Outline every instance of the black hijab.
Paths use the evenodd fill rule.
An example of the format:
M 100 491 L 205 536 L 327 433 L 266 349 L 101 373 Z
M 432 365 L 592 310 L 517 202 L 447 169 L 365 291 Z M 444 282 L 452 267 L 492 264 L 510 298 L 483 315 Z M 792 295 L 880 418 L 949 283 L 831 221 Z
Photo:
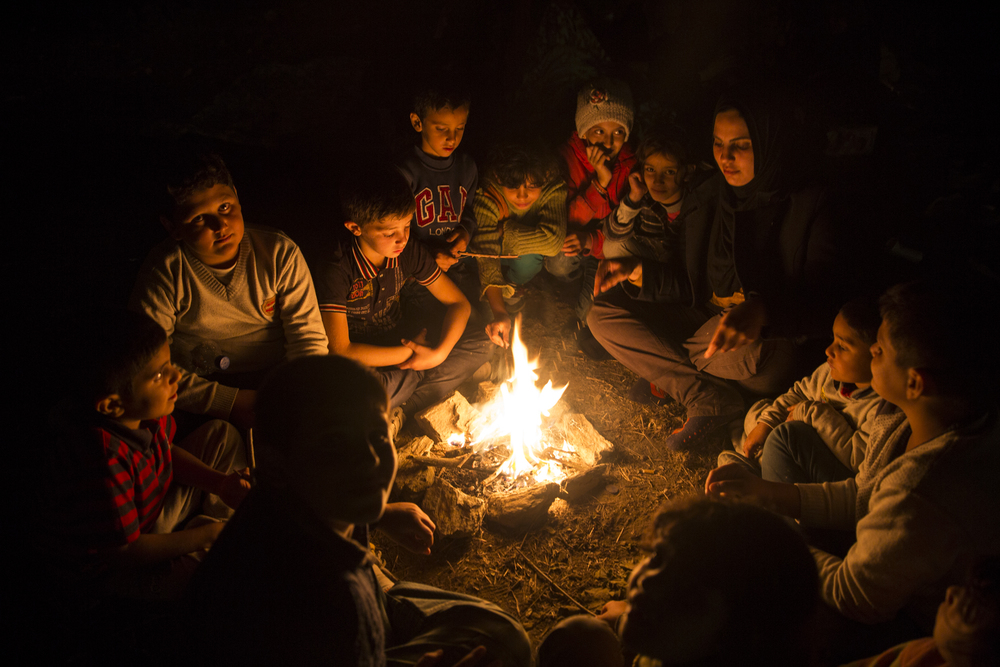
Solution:
M 750 93 L 736 96 L 723 96 L 718 102 L 713 119 L 721 112 L 736 109 L 747 124 L 754 157 L 754 178 L 744 186 L 731 186 L 723 179 L 719 192 L 719 200 L 711 233 L 707 264 L 708 280 L 714 294 L 720 297 L 727 297 L 743 289 L 742 282 L 736 271 L 734 252 L 735 220 L 737 211 L 751 211 L 750 215 L 756 217 L 755 212 L 779 197 L 781 175 L 780 124 L 777 117 L 762 100 L 763 95 Z
M 777 195 L 780 189 L 782 152 L 781 145 L 782 134 L 777 114 L 773 113 L 758 95 L 749 93 L 735 96 L 725 95 L 721 97 L 716 107 L 713 119 L 721 112 L 732 109 L 736 109 L 747 124 L 754 157 L 754 178 L 744 186 L 732 186 L 724 182 L 721 192 L 730 205 L 737 210 L 744 210 L 756 208 L 767 203 Z

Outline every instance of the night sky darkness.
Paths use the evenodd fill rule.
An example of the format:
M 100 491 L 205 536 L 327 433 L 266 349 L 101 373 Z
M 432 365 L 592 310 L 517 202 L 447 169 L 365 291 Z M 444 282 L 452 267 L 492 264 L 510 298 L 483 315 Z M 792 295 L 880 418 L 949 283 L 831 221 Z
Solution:
M 629 81 L 647 116 L 669 117 L 689 128 L 703 159 L 710 160 L 710 115 L 720 91 L 732 82 L 766 74 L 791 93 L 806 136 L 821 150 L 827 129 L 840 126 L 878 126 L 875 153 L 863 157 L 815 158 L 818 171 L 856 197 L 876 252 L 892 237 L 926 252 L 921 266 L 879 256 L 882 281 L 970 263 L 996 280 L 998 155 L 996 19 L 956 3 L 766 0 L 634 0 L 561 2 L 589 29 L 591 41 L 540 27 L 555 15 L 545 0 L 406 2 L 321 2 L 261 0 L 241 3 L 181 2 L 28 3 L 4 18 L 4 223 L 12 283 L 8 291 L 8 334 L 19 342 L 9 354 L 21 368 L 18 410 L 37 415 L 59 370 L 47 365 L 63 331 L 58 322 L 75 308 L 124 304 L 143 256 L 165 233 L 156 221 L 150 159 L 183 138 L 196 137 L 216 145 L 231 166 L 248 223 L 282 228 L 306 248 L 341 222 L 335 195 L 337 179 L 362 156 L 387 155 L 412 139 L 407 122 L 411 92 L 419 80 L 456 79 L 472 90 L 473 106 L 463 148 L 481 161 L 491 141 L 503 134 L 560 144 L 573 129 L 575 86 L 551 85 L 563 75 L 539 74 L 554 49 L 599 44 L 604 54 L 584 64 Z M 30 469 L 29 452 L 10 468 Z M 14 485 L 23 501 L 31 484 Z

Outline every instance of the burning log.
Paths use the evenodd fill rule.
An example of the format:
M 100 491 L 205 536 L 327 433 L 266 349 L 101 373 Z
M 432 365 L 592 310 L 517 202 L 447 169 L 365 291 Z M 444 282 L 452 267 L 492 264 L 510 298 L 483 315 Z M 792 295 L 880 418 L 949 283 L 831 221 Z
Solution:
M 490 381 L 479 382 L 476 391 L 475 402 L 479 404 L 488 403 L 496 398 L 500 386 Z
M 468 461 L 473 454 L 467 454 L 460 457 L 445 458 L 422 456 L 412 456 L 409 460 L 428 466 L 438 467 L 459 468 L 463 467 Z
M 469 496 L 443 480 L 439 480 L 428 489 L 423 502 L 423 509 L 435 523 L 438 533 L 444 537 L 470 537 L 480 530 L 486 511 L 486 506 L 483 500 Z
M 417 422 L 431 438 L 438 442 L 447 442 L 452 435 L 456 433 L 465 434 L 469 432 L 474 422 L 479 416 L 479 412 L 457 391 L 445 400 L 418 413 L 415 418 Z
M 574 501 L 590 493 L 600 485 L 607 468 L 607 464 L 602 464 L 581 473 L 568 478 L 562 482 L 562 490 L 560 496 L 567 500 Z
M 542 523 L 546 519 L 549 508 L 559 493 L 559 485 L 555 483 L 538 484 L 527 489 L 504 495 L 495 495 L 489 499 L 487 507 L 487 517 L 493 522 L 507 529 L 514 530 L 533 527 Z
M 587 466 L 595 466 L 605 452 L 612 449 L 613 445 L 600 434 L 583 414 L 575 413 L 565 413 L 560 416 L 558 426 L 565 435 L 566 439 L 571 442 L 575 449 L 574 454 Z
M 398 447 L 398 456 L 399 462 L 394 486 L 400 500 L 412 501 L 417 502 L 435 480 L 435 470 L 418 464 L 414 460 L 430 450 L 434 443 L 432 439 L 422 436 Z

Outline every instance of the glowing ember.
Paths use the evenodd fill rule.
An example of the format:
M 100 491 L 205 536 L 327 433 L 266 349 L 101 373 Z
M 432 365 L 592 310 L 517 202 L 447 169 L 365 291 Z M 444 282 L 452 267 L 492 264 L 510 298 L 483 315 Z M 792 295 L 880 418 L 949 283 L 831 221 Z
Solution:
M 520 320 L 515 322 L 511 347 L 513 358 L 513 375 L 501 386 L 499 397 L 481 409 L 485 418 L 476 430 L 475 439 L 480 448 L 488 448 L 490 441 L 509 435 L 512 453 L 491 478 L 502 475 L 525 484 L 540 482 L 560 481 L 566 477 L 566 473 L 558 461 L 573 453 L 573 447 L 560 438 L 555 442 L 549 442 L 542 427 L 542 418 L 549 416 L 549 411 L 560 399 L 568 384 L 555 389 L 550 381 L 538 389 L 538 359 L 528 359 L 527 349 L 520 338 Z

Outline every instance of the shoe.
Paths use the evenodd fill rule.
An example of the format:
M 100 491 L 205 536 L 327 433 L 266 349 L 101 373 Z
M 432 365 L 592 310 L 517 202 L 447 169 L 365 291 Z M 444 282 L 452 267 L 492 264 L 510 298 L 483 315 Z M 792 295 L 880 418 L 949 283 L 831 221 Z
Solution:
M 665 406 L 673 402 L 659 387 L 645 380 L 639 379 L 631 388 L 628 394 L 628 398 L 632 401 L 639 404 Z
M 751 471 L 756 475 L 761 476 L 761 470 L 759 461 L 747 457 L 741 453 L 734 450 L 724 450 L 718 455 L 717 462 L 718 467 L 733 463 L 741 465 Z
M 702 416 L 689 417 L 680 429 L 675 430 L 666 440 L 665 444 L 667 448 L 673 451 L 688 451 L 701 448 L 714 439 L 721 440 L 722 432 L 733 419 L 740 415 L 708 415 Z
M 399 433 L 406 421 L 406 417 L 402 407 L 401 406 L 393 409 L 390 414 L 388 422 L 389 429 L 388 429 L 390 440 L 394 444 Z
M 515 288 L 514 294 L 510 297 L 504 297 L 505 306 L 508 314 L 513 318 L 517 314 L 521 312 L 526 304 L 526 298 L 524 286 L 517 285 Z
M 585 324 L 579 323 L 575 335 L 576 342 L 580 350 L 589 358 L 596 361 L 605 361 L 613 358 L 611 354 L 596 340 L 591 331 Z

